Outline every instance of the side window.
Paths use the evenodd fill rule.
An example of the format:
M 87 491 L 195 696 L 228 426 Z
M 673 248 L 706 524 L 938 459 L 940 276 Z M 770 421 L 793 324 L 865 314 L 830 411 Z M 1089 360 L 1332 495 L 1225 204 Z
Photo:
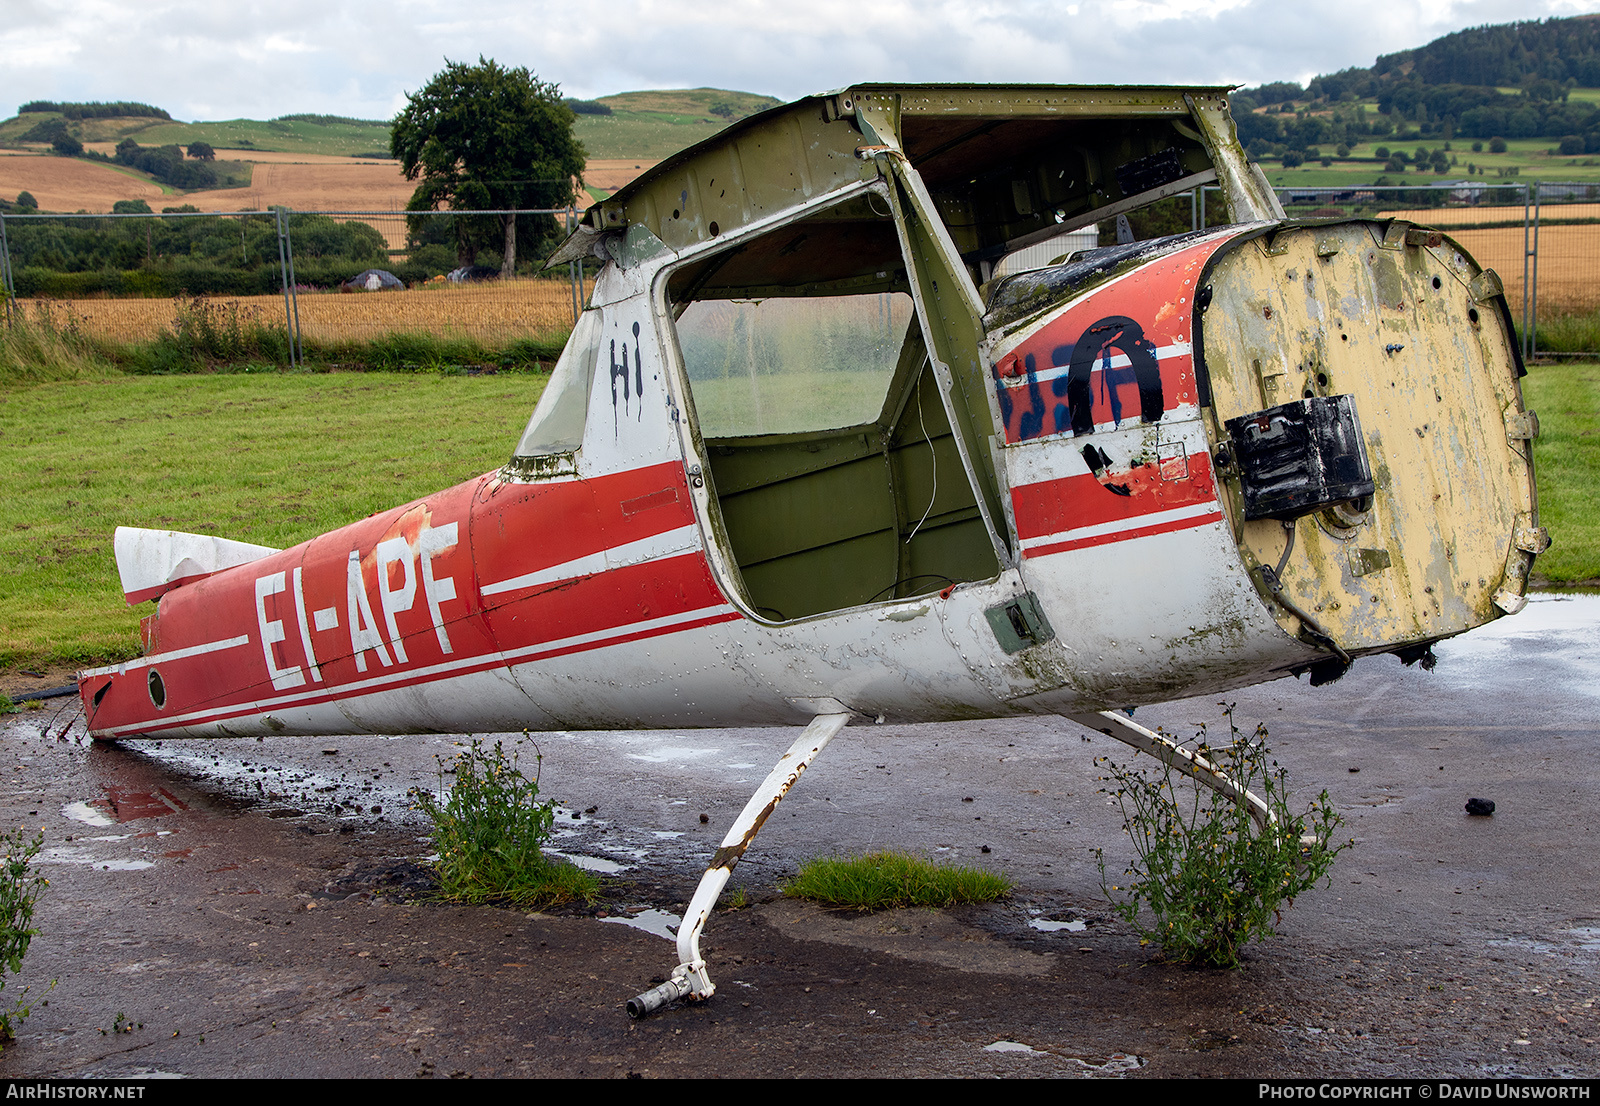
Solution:
M 901 290 L 865 294 L 691 301 L 677 322 L 677 331 L 703 436 L 717 438 L 836 429 L 874 422 L 882 410 L 913 315 L 912 298 Z
M 592 309 L 582 315 L 552 372 L 551 377 L 515 450 L 514 458 L 534 458 L 573 453 L 581 446 L 601 333 L 600 311 Z

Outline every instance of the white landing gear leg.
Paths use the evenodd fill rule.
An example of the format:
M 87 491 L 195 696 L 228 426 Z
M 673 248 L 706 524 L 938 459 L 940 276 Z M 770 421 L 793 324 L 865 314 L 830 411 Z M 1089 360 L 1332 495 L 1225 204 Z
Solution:
M 1087 728 L 1114 738 L 1136 749 L 1154 756 L 1191 779 L 1244 806 L 1258 827 L 1264 829 L 1274 820 L 1263 799 L 1239 785 L 1206 758 L 1181 747 L 1163 735 L 1139 725 L 1120 713 L 1106 711 L 1097 713 L 1065 715 L 1071 720 Z
M 853 716 L 844 713 L 817 715 L 781 759 L 744 808 L 724 838 L 687 907 L 677 934 L 677 951 L 680 962 L 667 982 L 630 1000 L 626 1006 L 630 1017 L 640 1018 L 679 998 L 702 1000 L 710 998 L 715 992 L 699 950 L 699 936 L 733 868 L 777 805 L 799 779 L 809 764 Z

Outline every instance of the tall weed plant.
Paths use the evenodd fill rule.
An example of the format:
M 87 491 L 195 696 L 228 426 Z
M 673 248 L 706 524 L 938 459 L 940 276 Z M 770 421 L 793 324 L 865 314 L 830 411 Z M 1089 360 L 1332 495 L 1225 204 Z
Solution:
M 1541 353 L 1589 353 L 1600 352 L 1600 311 L 1593 310 L 1581 311 L 1541 310 L 1535 329 L 1536 348 Z
M 420 789 L 412 792 L 417 808 L 431 816 L 441 897 L 467 903 L 502 902 L 522 908 L 545 907 L 575 900 L 592 901 L 598 894 L 598 883 L 591 875 L 559 859 L 545 856 L 542 850 L 550 838 L 554 817 L 554 804 L 538 800 L 537 774 L 531 779 L 520 770 L 517 750 L 507 753 L 501 741 L 489 748 L 475 738 L 449 767 L 440 761 L 438 794 Z M 444 785 L 446 775 L 455 777 L 447 790 Z
M 1247 806 L 1194 783 L 1170 765 L 1119 765 L 1107 757 L 1097 758 L 1108 793 L 1119 806 L 1136 855 L 1117 883 L 1110 882 L 1103 851 L 1096 850 L 1103 889 L 1118 914 L 1138 932 L 1142 943 L 1158 945 L 1168 959 L 1199 967 L 1236 968 L 1247 945 L 1274 936 L 1283 909 L 1320 883 L 1327 885 L 1335 858 L 1354 841 L 1333 841 L 1342 822 L 1325 790 L 1299 814 L 1291 812 L 1286 770 L 1271 759 L 1264 725 L 1247 737 L 1235 724 L 1232 705 L 1224 704 L 1227 739 L 1214 745 L 1203 723 L 1192 744 L 1192 752 L 1204 757 L 1238 785 L 1261 797 L 1270 813 L 1262 826 L 1253 821 Z
M 18 304 L 11 304 L 9 325 L 0 326 L 0 386 L 101 377 L 116 371 L 82 328 L 80 319 L 67 310 L 57 311 L 40 302 L 31 313 Z
M 30 837 L 24 826 L 0 835 L 0 850 L 4 851 L 0 864 L 0 989 L 4 989 L 7 975 L 14 976 L 21 971 L 23 959 L 38 931 L 32 925 L 35 902 L 49 881 L 33 867 L 33 861 L 43 845 L 42 830 Z M 30 989 L 25 986 L 13 1002 L 0 1002 L 0 1045 L 14 1040 L 16 1032 L 31 1013 L 31 1003 L 26 1000 Z

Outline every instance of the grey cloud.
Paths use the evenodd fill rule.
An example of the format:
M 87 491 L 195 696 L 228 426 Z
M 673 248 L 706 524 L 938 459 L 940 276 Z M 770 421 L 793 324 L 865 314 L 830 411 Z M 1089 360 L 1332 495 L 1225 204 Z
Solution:
M 1449 31 L 1486 23 L 1580 13 L 1576 0 L 1249 0 L 1233 5 L 1146 4 L 1144 17 L 1131 20 L 1126 5 L 995 0 L 980 2 L 817 0 L 803 7 L 764 0 L 712 8 L 694 0 L 617 0 L 601 8 L 491 0 L 471 5 L 419 0 L 356 8 L 320 0 L 284 0 L 280 3 L 137 3 L 132 0 L 14 0 L 0 34 L 0 66 L 16 99 L 134 99 L 159 104 L 181 118 L 266 117 L 306 110 L 386 119 L 449 58 L 471 61 L 482 55 L 526 67 L 584 98 L 640 88 L 713 86 L 764 92 L 786 98 L 862 80 L 1060 83 L 1257 83 L 1370 64 L 1376 55 L 1415 46 Z

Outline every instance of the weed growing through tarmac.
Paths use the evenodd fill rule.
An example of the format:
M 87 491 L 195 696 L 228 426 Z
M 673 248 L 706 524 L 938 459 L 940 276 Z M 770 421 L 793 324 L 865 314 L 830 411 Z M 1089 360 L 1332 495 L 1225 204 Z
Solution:
M 1273 936 L 1283 908 L 1322 881 L 1326 886 L 1335 857 L 1354 841 L 1333 844 L 1333 835 L 1344 822 L 1331 806 L 1326 789 L 1301 815 L 1291 814 L 1285 770 L 1270 758 L 1264 725 L 1247 738 L 1234 722 L 1232 705 L 1223 704 L 1229 735 L 1225 746 L 1212 746 L 1202 723 L 1192 750 L 1264 801 L 1271 816 L 1264 827 L 1255 825 L 1246 806 L 1192 782 L 1167 764 L 1151 769 L 1119 765 L 1104 756 L 1095 762 L 1109 773 L 1101 781 L 1115 786 L 1101 789 L 1118 803 L 1137 856 L 1118 885 L 1109 883 L 1103 852 L 1096 850 L 1103 889 L 1121 917 L 1139 933 L 1143 943 L 1159 945 L 1169 959 L 1197 966 L 1235 968 L 1247 943 Z
M 538 801 L 537 770 L 532 780 L 519 769 L 517 750 L 507 754 L 499 740 L 491 748 L 474 739 L 449 767 L 439 761 L 439 794 L 419 789 L 411 791 L 417 807 L 432 818 L 441 897 L 467 903 L 502 902 L 522 908 L 539 908 L 577 900 L 592 902 L 599 893 L 598 881 L 591 875 L 563 861 L 545 856 L 541 850 L 549 838 L 554 816 L 553 803 Z M 454 779 L 446 794 L 444 777 L 453 772 Z M 542 759 L 535 746 L 535 763 Z
M 886 850 L 851 858 L 818 858 L 803 863 L 797 875 L 779 889 L 787 896 L 866 911 L 906 907 L 937 907 L 992 901 L 1008 895 L 1013 885 L 1006 877 L 980 869 L 936 864 L 926 859 L 901 852 Z
M 36 899 L 49 882 L 33 866 L 32 862 L 44 843 L 42 829 L 30 838 L 24 826 L 0 835 L 0 913 L 0 990 L 5 986 L 4 974 L 14 975 L 20 972 L 23 959 L 37 931 L 31 925 Z M 31 988 L 24 987 L 16 1000 L 9 1004 L 0 1004 L 0 1044 L 14 1040 L 16 1032 L 31 1013 L 31 1004 L 25 1000 Z

